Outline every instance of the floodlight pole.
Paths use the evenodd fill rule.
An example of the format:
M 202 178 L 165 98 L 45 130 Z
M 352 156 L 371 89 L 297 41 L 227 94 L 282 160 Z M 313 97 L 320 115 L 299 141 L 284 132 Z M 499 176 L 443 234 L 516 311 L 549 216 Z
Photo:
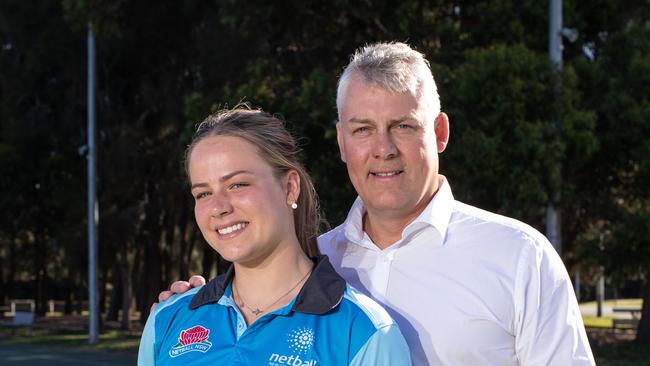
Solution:
M 91 22 L 88 25 L 88 68 L 87 115 L 88 150 L 87 154 L 88 170 L 88 289 L 89 333 L 88 341 L 91 345 L 97 343 L 98 339 L 99 315 L 97 285 L 97 246 L 98 204 L 96 198 L 96 158 L 95 135 L 95 45 Z
M 557 104 L 560 96 L 560 75 L 562 68 L 562 53 L 563 49 L 562 38 L 562 0 L 550 0 L 549 7 L 549 55 L 557 74 L 557 83 L 553 86 Z M 546 236 L 560 255 L 562 250 L 561 233 L 561 213 L 558 206 L 560 201 L 560 192 L 558 187 L 555 187 L 547 205 L 546 224 Z M 550 177 L 554 183 L 558 183 L 560 179 L 559 175 Z M 556 121 L 556 127 L 560 122 Z M 559 119 L 559 116 L 554 117 Z

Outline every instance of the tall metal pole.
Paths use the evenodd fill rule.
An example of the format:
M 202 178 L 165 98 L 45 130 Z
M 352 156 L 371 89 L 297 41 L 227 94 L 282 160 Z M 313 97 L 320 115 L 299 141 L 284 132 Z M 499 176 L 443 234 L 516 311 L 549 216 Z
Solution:
M 604 269 L 602 265 L 599 269 L 598 279 L 596 291 L 597 305 L 597 317 L 602 317 L 604 312 L 605 288 L 605 278 Z
M 559 102 L 560 94 L 560 73 L 562 69 L 562 53 L 563 49 L 562 40 L 562 0 L 550 0 L 549 7 L 549 55 L 557 73 L 557 83 L 553 86 L 556 99 L 556 103 Z M 561 237 L 561 214 L 558 206 L 560 201 L 560 192 L 558 187 L 554 187 L 555 191 L 552 193 L 547 206 L 546 235 L 558 253 L 561 253 L 562 248 Z M 550 177 L 554 183 L 559 184 L 560 180 L 559 176 Z M 560 121 L 555 121 L 557 126 Z M 554 117 L 559 119 L 559 116 Z
M 88 299 L 89 309 L 89 336 L 88 340 L 90 344 L 98 343 L 98 335 L 99 321 L 97 282 L 97 239 L 98 207 L 96 196 L 96 158 L 95 135 L 95 43 L 91 23 L 88 23 L 88 71 L 87 110 L 88 147 L 87 161 L 88 163 L 88 286 L 89 294 Z

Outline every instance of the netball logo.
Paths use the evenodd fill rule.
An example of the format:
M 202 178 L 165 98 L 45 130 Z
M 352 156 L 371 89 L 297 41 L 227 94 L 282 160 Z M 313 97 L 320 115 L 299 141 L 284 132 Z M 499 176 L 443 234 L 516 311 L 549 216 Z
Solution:
M 208 339 L 210 330 L 198 325 L 181 331 L 178 339 L 178 343 L 170 349 L 169 354 L 172 357 L 176 357 L 186 353 L 195 351 L 205 353 L 211 348 L 212 344 Z
M 301 328 L 291 332 L 288 337 L 289 347 L 295 352 L 302 354 L 304 354 L 310 350 L 314 343 L 314 330 L 306 328 Z
M 274 353 L 270 355 L 268 366 L 317 366 L 318 361 L 314 359 L 306 359 L 312 356 L 309 353 L 315 342 L 315 334 L 313 329 L 303 327 L 291 331 L 287 336 L 287 340 L 291 354 Z

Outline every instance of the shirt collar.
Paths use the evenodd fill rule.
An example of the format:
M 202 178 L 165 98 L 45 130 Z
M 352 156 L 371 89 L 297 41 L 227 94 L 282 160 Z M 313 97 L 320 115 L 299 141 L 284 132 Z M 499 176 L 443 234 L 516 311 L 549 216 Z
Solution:
M 346 284 L 342 277 L 338 275 L 325 255 L 322 255 L 311 259 L 314 261 L 314 267 L 311 274 L 298 294 L 292 308 L 292 311 L 311 314 L 324 314 L 337 306 L 340 302 L 344 294 Z M 231 282 L 234 276 L 234 266 L 231 265 L 227 272 L 211 280 L 196 293 L 189 306 L 189 310 L 194 310 L 206 304 L 218 302 L 221 298 Z
M 447 231 L 453 210 L 454 202 L 454 198 L 449 184 L 444 176 L 439 175 L 440 181 L 438 190 L 430 202 L 416 219 L 405 228 L 403 236 L 406 236 L 424 226 L 431 226 L 437 230 L 441 239 L 441 244 L 445 242 Z
M 454 198 L 449 184 L 445 176 L 439 175 L 440 182 L 438 190 L 432 199 L 419 216 L 406 226 L 402 234 L 402 239 L 414 233 L 427 227 L 432 227 L 437 231 L 441 239 L 440 244 L 444 243 L 454 204 Z M 342 233 L 346 238 L 339 238 L 345 241 L 350 241 L 362 246 L 366 246 L 371 243 L 370 239 L 364 240 L 367 236 L 363 230 L 363 216 L 366 211 L 365 205 L 359 196 L 357 197 L 351 208 L 343 225 Z

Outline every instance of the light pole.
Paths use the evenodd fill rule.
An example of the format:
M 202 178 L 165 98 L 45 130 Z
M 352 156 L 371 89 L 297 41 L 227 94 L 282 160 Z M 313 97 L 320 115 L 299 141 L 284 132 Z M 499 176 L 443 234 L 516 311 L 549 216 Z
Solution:
M 562 0 L 550 0 L 549 7 L 549 55 L 558 77 L 556 79 L 557 83 L 553 85 L 555 98 L 556 104 L 560 96 L 560 75 L 562 68 L 562 53 L 563 49 L 562 38 Z M 560 255 L 562 248 L 561 237 L 561 213 L 558 207 L 560 200 L 560 191 L 556 185 L 547 205 L 546 216 L 546 236 Z M 560 178 L 559 168 L 558 173 L 551 177 L 553 183 L 559 186 Z M 557 119 L 554 124 L 559 125 Z M 559 116 L 554 117 L 559 119 Z
M 88 72 L 87 109 L 88 149 L 87 155 L 88 169 L 88 287 L 89 295 L 88 299 L 89 309 L 89 335 L 88 342 L 91 344 L 97 343 L 98 339 L 99 313 L 98 304 L 97 281 L 97 239 L 98 207 L 96 196 L 96 158 L 95 135 L 95 43 L 91 23 L 88 23 Z

